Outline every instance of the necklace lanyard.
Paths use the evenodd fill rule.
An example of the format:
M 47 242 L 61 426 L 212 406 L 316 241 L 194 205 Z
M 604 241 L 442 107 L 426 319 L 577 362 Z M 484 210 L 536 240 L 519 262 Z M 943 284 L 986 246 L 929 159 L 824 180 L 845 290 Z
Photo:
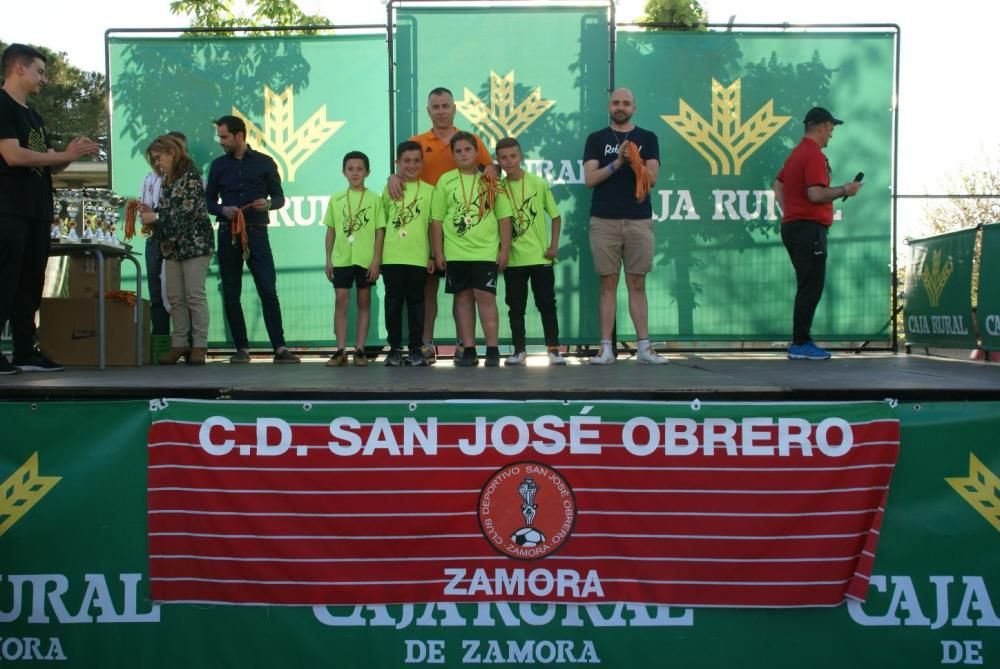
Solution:
M 520 226 L 525 227 L 525 219 L 521 210 L 525 201 L 525 189 L 526 175 L 522 174 L 520 181 L 521 185 L 521 192 L 520 203 L 515 199 L 509 180 L 505 181 L 505 189 L 507 194 L 514 206 L 512 208 L 514 212 L 514 216 Z
M 360 221 L 356 221 L 355 216 L 352 211 L 350 201 L 350 190 L 348 190 L 345 198 L 348 217 L 347 218 L 347 241 L 353 244 L 354 240 L 354 234 L 352 233 L 361 228 Z M 362 206 L 367 189 L 364 188 L 359 199 L 357 212 L 360 216 L 362 210 Z
M 609 131 L 610 129 L 619 147 L 625 142 L 628 141 L 630 135 L 634 128 L 626 132 L 623 138 L 619 139 L 617 132 L 613 127 L 609 126 Z
M 399 237 L 404 238 L 407 236 L 406 227 L 413 219 L 413 208 L 416 204 L 420 191 L 420 182 L 418 179 L 415 193 L 408 207 L 405 202 L 405 192 L 399 215 Z
M 466 213 L 464 217 L 464 222 L 466 226 L 471 226 L 472 222 L 472 217 L 470 212 L 470 204 L 469 197 L 466 193 L 464 186 L 464 173 L 459 172 L 461 190 Z M 473 183 L 471 189 L 471 193 L 474 194 L 478 183 L 479 174 L 477 172 L 473 177 Z

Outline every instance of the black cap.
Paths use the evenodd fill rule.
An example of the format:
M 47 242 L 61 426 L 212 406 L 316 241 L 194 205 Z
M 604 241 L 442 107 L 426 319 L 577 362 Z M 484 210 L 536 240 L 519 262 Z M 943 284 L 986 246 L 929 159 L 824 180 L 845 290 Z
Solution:
M 814 107 L 807 112 L 803 123 L 807 126 L 821 123 L 830 122 L 836 125 L 840 125 L 845 122 L 836 118 L 827 109 L 820 107 Z

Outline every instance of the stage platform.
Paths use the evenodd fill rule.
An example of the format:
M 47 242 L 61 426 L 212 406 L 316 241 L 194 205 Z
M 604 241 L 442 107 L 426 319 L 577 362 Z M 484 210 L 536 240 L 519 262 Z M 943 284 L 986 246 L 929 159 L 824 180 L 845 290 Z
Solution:
M 205 367 L 164 367 L 70 368 L 60 373 L 26 373 L 0 377 L 0 400 L 103 400 L 172 397 L 212 399 L 310 399 L 314 400 L 445 399 L 546 399 L 723 400 L 746 401 L 771 400 L 823 401 L 896 398 L 911 401 L 946 400 L 1000 400 L 1000 364 L 907 354 L 875 353 L 841 353 L 826 361 L 791 361 L 782 352 L 736 353 L 669 353 L 669 366 L 641 365 L 623 356 L 612 366 L 592 366 L 571 355 L 567 367 L 549 367 L 544 355 L 530 357 L 528 367 L 455 368 L 447 358 L 428 368 L 386 368 L 380 359 L 366 367 L 326 368 L 325 357 L 305 355 L 301 365 L 274 365 L 266 355 L 247 365 L 229 365 L 224 358 L 211 359 Z

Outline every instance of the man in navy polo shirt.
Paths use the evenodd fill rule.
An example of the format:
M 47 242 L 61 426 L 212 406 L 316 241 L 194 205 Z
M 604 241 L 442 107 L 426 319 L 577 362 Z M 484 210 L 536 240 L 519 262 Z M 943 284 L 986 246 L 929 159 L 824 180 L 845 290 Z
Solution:
M 804 119 L 805 133 L 801 141 L 788 157 L 773 186 L 777 202 L 783 211 L 781 230 L 782 239 L 794 267 L 797 280 L 797 287 L 793 315 L 793 339 L 788 351 L 788 359 L 825 360 L 831 355 L 812 341 L 810 334 L 813 318 L 824 289 L 828 230 L 833 222 L 833 200 L 856 195 L 862 186 L 860 182 L 849 181 L 840 186 L 830 187 L 830 165 L 822 151 L 828 144 L 836 126 L 843 123 L 824 108 L 816 107 L 809 110 Z
M 285 347 L 282 320 L 276 287 L 276 272 L 268 235 L 269 211 L 283 208 L 285 201 L 276 164 L 269 156 L 254 150 L 246 143 L 246 126 L 242 119 L 232 116 L 224 116 L 215 121 L 219 142 L 226 154 L 212 161 L 206 187 L 207 209 L 219 221 L 217 250 L 225 313 L 236 350 L 228 362 L 235 364 L 250 363 L 247 328 L 241 304 L 243 252 L 238 239 L 234 246 L 230 223 L 242 208 L 247 230 L 249 254 L 247 264 L 253 277 L 261 301 L 265 326 L 275 354 L 274 363 L 297 363 L 301 360 Z

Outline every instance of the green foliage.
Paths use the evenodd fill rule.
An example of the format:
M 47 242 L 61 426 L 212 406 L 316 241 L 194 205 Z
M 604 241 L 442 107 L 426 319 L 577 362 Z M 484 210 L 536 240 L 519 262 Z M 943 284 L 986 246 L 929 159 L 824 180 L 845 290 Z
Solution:
M 331 25 L 331 20 L 320 15 L 311 15 L 304 13 L 294 0 L 248 0 L 247 5 L 250 11 L 249 15 L 238 15 L 233 12 L 231 0 L 173 0 L 170 4 L 171 12 L 176 15 L 184 15 L 190 17 L 192 28 L 219 28 L 285 26 L 308 26 Z M 221 30 L 218 34 L 232 34 L 231 31 Z
M 66 52 L 57 52 L 42 46 L 35 46 L 46 58 L 47 83 L 39 95 L 33 97 L 29 103 L 43 118 L 51 139 L 56 149 L 61 149 L 71 138 L 86 135 L 101 145 L 101 152 L 98 156 L 85 158 L 84 160 L 106 160 L 109 146 L 108 125 L 105 98 L 105 76 L 101 73 L 83 71 L 69 63 Z M 0 52 L 9 45 L 0 41 Z
M 697 0 L 647 0 L 644 9 L 645 14 L 638 20 L 643 23 L 655 23 L 672 24 L 676 27 L 666 28 L 650 28 L 656 30 L 687 30 L 704 31 L 708 18 L 707 13 Z

